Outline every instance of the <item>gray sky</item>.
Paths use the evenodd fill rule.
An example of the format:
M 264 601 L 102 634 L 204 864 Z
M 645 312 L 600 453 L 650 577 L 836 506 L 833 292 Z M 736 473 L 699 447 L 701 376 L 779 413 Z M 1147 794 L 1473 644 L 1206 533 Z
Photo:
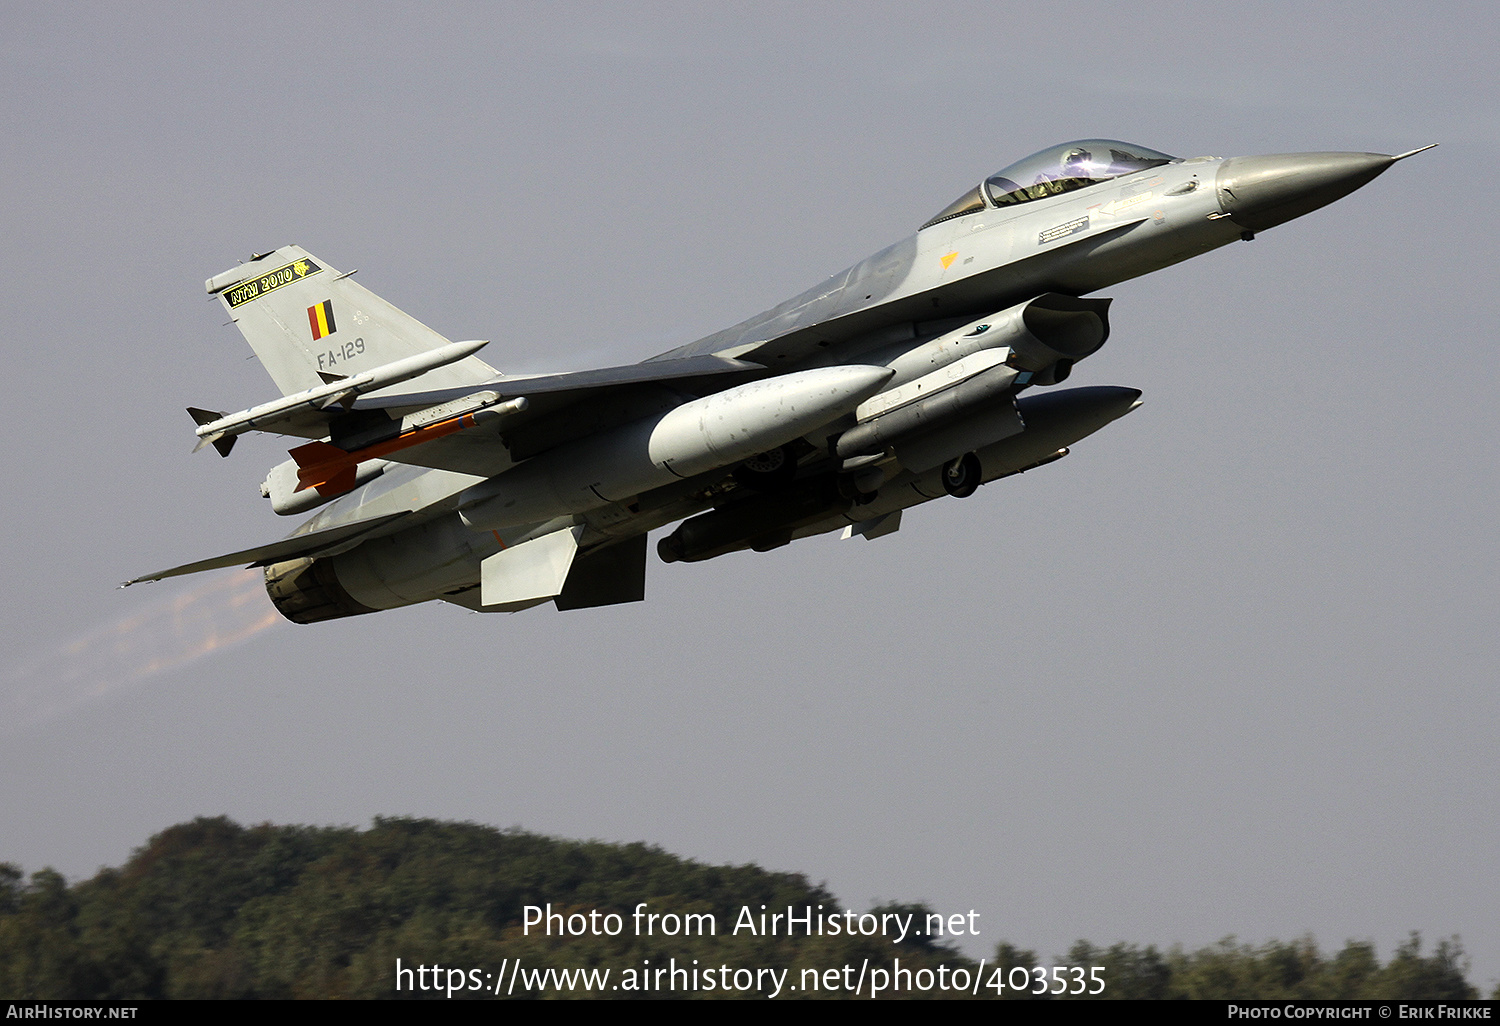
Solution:
M 1461 934 L 1486 993 L 1500 977 L 1496 580 L 1497 315 L 1498 17 L 1490 4 L 1437 4 L 1389 14 L 1358 4 L 1157 5 L 252 5 L 0 5 L 3 331 L 10 399 L 0 726 L 0 859 L 87 876 L 173 822 L 222 812 L 240 820 L 364 825 L 377 813 L 463 819 L 572 837 L 650 841 L 684 857 L 807 872 L 855 908 L 892 898 L 983 914 L 977 954 L 1004 938 L 1060 955 L 1074 938 L 1198 946 L 1232 933 L 1251 943 L 1312 933 L 1324 947 Z M 1051 143 L 1086 136 L 1122 138 L 1181 155 L 1439 147 L 1308 218 L 1113 290 L 1113 336 L 1072 382 L 1141 387 L 1146 404 L 1047 469 L 909 512 L 900 534 L 872 543 L 817 539 L 773 552 L 651 568 L 644 605 L 482 617 L 440 603 L 309 627 L 282 624 L 238 571 L 116 592 L 114 584 L 144 571 L 275 539 L 291 528 L 256 492 L 287 446 L 267 437 L 194 457 L 187 405 L 240 410 L 276 393 L 201 282 L 252 253 L 296 241 L 451 338 L 493 338 L 484 359 L 510 372 L 635 361 L 741 320 L 902 237 L 987 173 Z

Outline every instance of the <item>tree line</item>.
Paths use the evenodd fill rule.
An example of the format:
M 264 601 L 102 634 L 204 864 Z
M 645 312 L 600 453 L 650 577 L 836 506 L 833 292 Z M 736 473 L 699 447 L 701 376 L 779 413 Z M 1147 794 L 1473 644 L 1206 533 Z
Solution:
M 1088 999 L 1094 987 L 1049 974 L 1050 965 L 1104 967 L 1102 998 L 1477 998 L 1458 939 L 1444 940 L 1426 954 L 1416 933 L 1383 963 L 1371 943 L 1352 941 L 1325 955 L 1311 938 L 1253 946 L 1229 940 L 1194 952 L 1121 943 L 1105 948 L 1081 941 L 1053 961 L 1006 942 L 981 966 L 938 938 L 912 931 L 903 939 L 858 933 L 730 935 L 728 928 L 749 909 L 844 909 L 831 893 L 800 875 L 746 866 L 706 866 L 647 845 L 572 841 L 477 825 L 416 819 L 377 819 L 370 829 L 262 825 L 245 827 L 223 818 L 201 818 L 161 831 L 123 864 L 71 885 L 50 868 L 26 876 L 17 866 L 0 862 L 0 999 L 302 998 L 448 998 L 444 988 L 396 987 L 396 963 L 489 972 L 518 961 L 530 967 L 734 967 L 786 970 L 791 982 L 847 964 L 890 967 L 896 957 L 909 973 L 905 996 L 1055 1000 Z M 642 901 L 649 909 L 719 923 L 718 932 L 638 931 L 630 916 Z M 523 908 L 547 903 L 575 932 L 524 924 Z M 879 905 L 869 913 L 923 924 L 932 910 L 920 903 Z M 979 985 L 968 992 L 930 985 L 961 970 Z M 722 987 L 709 992 L 655 991 L 640 996 L 744 996 Z M 845 985 L 786 996 L 853 997 Z M 545 996 L 592 996 L 554 989 Z M 489 996 L 466 988 L 452 997 Z M 612 912 L 611 933 L 598 926 Z

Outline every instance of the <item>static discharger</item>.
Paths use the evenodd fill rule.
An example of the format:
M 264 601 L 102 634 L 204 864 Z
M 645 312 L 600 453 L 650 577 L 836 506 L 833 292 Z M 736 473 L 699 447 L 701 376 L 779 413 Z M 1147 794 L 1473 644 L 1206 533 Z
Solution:
M 390 439 L 349 452 L 328 442 L 315 441 L 290 450 L 289 454 L 298 465 L 298 492 L 311 488 L 327 499 L 354 489 L 358 464 L 435 440 L 527 408 L 528 400 L 524 397 L 518 397 L 497 405 L 413 428 Z

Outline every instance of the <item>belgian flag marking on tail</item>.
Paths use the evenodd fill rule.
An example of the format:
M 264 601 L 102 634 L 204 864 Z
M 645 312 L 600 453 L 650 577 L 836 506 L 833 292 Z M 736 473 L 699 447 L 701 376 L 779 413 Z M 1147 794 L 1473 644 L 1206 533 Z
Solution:
M 324 302 L 308 308 L 307 312 L 314 341 L 319 340 L 337 331 L 331 299 Z

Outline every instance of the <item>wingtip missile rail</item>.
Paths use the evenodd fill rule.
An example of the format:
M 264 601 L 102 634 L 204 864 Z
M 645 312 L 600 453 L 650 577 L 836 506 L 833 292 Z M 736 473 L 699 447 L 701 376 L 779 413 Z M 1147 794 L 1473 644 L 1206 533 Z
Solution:
M 486 339 L 451 343 L 433 350 L 398 360 L 242 411 L 200 424 L 196 431 L 199 440 L 195 452 L 209 444 L 215 444 L 221 454 L 227 456 L 230 446 L 218 444 L 243 433 L 258 429 L 302 410 L 323 409 L 335 403 L 351 401 L 359 395 L 412 379 L 432 370 L 469 357 L 489 343 Z M 197 421 L 204 411 L 189 410 Z

